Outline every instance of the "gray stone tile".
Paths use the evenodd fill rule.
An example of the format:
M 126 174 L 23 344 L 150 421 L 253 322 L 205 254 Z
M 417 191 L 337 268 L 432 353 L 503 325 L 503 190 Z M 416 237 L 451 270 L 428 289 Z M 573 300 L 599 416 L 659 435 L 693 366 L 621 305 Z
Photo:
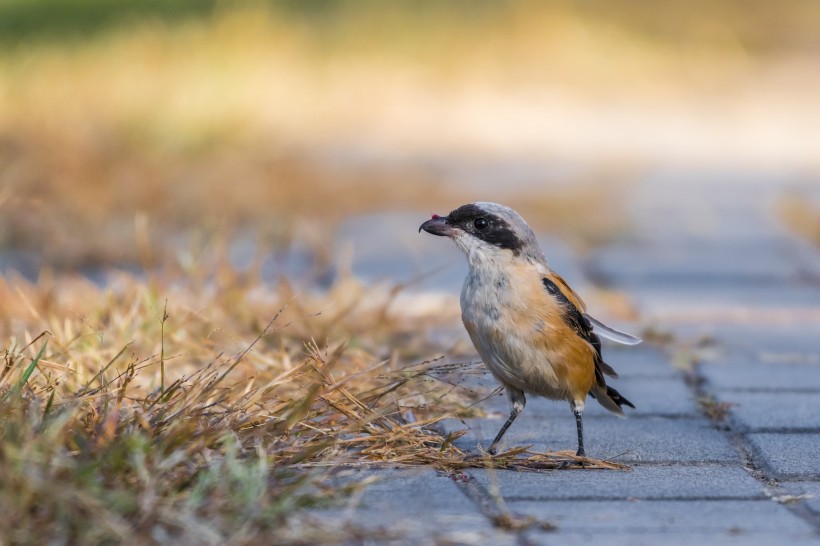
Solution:
M 701 533 L 683 532 L 674 534 L 662 533 L 647 533 L 637 532 L 613 533 L 603 536 L 599 534 L 578 532 L 566 533 L 545 533 L 529 536 L 531 544 L 554 546 L 557 542 L 563 546 L 574 546 L 579 545 L 600 546 L 604 544 L 608 546 L 690 546 L 694 544 L 701 544 L 711 546 L 770 546 L 782 544 L 797 545 L 816 545 L 818 541 L 817 535 L 809 533 L 799 533 L 765 532 L 747 533 L 741 531 L 724 533 Z
M 811 511 L 820 517 L 820 481 L 812 481 L 808 482 L 791 482 L 783 484 L 783 488 L 786 490 L 787 494 L 805 497 L 795 502 L 802 502 L 806 504 Z
M 702 320 L 692 323 L 675 324 L 674 336 L 678 342 L 691 342 L 706 338 L 714 340 L 713 347 L 701 355 L 703 364 L 710 366 L 744 366 L 752 363 L 775 364 L 796 364 L 820 366 L 820 342 L 817 337 L 818 322 L 810 320 L 804 315 L 801 321 L 791 320 L 779 324 L 765 314 L 756 317 L 756 311 L 747 310 L 745 315 L 738 318 L 745 323 L 735 323 L 724 320 L 718 323 L 712 323 Z M 820 321 L 820 306 L 816 311 Z
M 801 322 L 813 325 L 815 329 L 820 328 L 820 292 L 814 287 L 785 285 L 770 291 L 755 293 L 750 297 L 746 289 L 739 286 L 709 287 L 694 286 L 690 288 L 677 284 L 673 287 L 645 285 L 626 289 L 645 323 L 660 328 L 667 328 L 674 324 L 676 333 L 680 334 L 690 331 L 700 331 L 721 325 L 728 320 L 751 321 L 761 324 L 781 321 L 796 324 Z
M 470 474 L 480 483 L 489 488 L 497 488 L 514 512 L 513 504 L 519 501 L 550 500 L 570 500 L 689 499 L 764 499 L 763 486 L 741 467 L 713 465 L 683 466 L 640 465 L 629 471 L 561 470 L 538 473 L 495 470 L 471 470 Z
M 302 517 L 298 524 L 303 528 L 320 529 L 324 530 L 323 540 L 315 542 L 319 544 L 336 544 L 353 545 L 372 544 L 401 546 L 409 544 L 424 546 L 439 546 L 443 544 L 473 545 L 480 546 L 486 544 L 488 540 L 500 546 L 513 546 L 517 544 L 516 535 L 505 530 L 494 527 L 490 521 L 482 515 L 457 515 L 437 513 L 402 515 L 401 511 L 374 509 L 351 510 L 314 510 Z M 303 538 L 300 544 L 311 544 Z
M 651 415 L 670 416 L 700 416 L 699 408 L 690 389 L 685 383 L 682 377 L 680 373 L 677 377 L 666 379 L 634 378 L 626 377 L 608 382 L 637 406 L 635 410 L 628 410 L 631 417 L 638 418 Z M 593 400 L 592 405 L 597 405 Z
M 820 394 L 796 392 L 753 392 L 721 391 L 718 396 L 719 401 L 731 404 L 730 413 L 733 426 L 741 432 L 810 431 L 820 432 Z
M 586 451 L 590 456 L 624 462 L 681 462 L 704 463 L 711 462 L 728 463 L 739 460 L 737 454 L 724 435 L 704 419 L 647 417 L 622 419 L 612 415 L 596 417 L 589 417 L 584 420 Z M 523 445 L 531 445 L 533 451 L 553 451 L 574 450 L 577 446 L 577 437 L 574 418 L 568 408 L 563 418 L 538 415 L 535 411 L 528 413 L 528 406 L 506 434 L 503 444 L 506 448 Z M 504 419 L 492 420 L 465 420 L 470 429 L 469 433 L 460 438 L 456 443 L 461 449 L 472 450 L 480 443 L 486 450 L 503 423 Z
M 716 281 L 731 283 L 747 283 L 767 281 L 796 281 L 799 276 L 799 263 L 793 259 L 792 239 L 780 237 L 759 238 L 729 241 L 714 241 L 710 238 L 689 237 L 656 243 L 644 241 L 638 244 L 628 243 L 609 246 L 597 252 L 589 261 L 588 268 L 595 278 L 602 277 L 617 285 L 637 285 L 642 287 L 662 283 L 671 288 L 680 283 L 698 282 L 705 284 Z
M 368 283 L 384 281 L 403 282 L 418 280 L 413 286 L 413 290 L 441 291 L 457 293 L 467 272 L 467 264 L 460 252 L 446 239 L 417 233 L 418 226 L 429 217 L 429 213 L 395 212 L 361 215 L 350 218 L 338 228 L 334 248 L 338 249 L 335 261 L 350 261 L 353 274 Z
M 712 334 L 719 339 L 722 345 L 726 347 L 730 357 L 736 352 L 743 356 L 763 361 L 777 361 L 777 356 L 800 355 L 814 357 L 814 363 L 820 363 L 817 357 L 820 344 L 816 335 L 817 329 L 816 324 L 807 323 L 765 324 L 722 324 L 711 328 Z M 815 286 L 814 290 L 820 294 L 820 290 Z
M 679 377 L 680 371 L 671 365 L 668 357 L 659 349 L 645 342 L 637 346 L 626 346 L 608 342 L 604 340 L 603 354 L 604 360 L 612 366 L 619 374 L 622 379 L 643 378 L 666 378 L 671 379 Z M 628 331 L 635 333 L 640 333 L 633 329 Z
M 754 320 L 754 314 L 775 311 L 779 314 L 797 310 L 816 312 L 820 306 L 820 291 L 815 284 L 806 279 L 805 259 L 792 257 L 797 251 L 792 237 L 771 240 L 763 246 L 759 240 L 716 245 L 703 241 L 674 241 L 655 245 L 646 243 L 605 249 L 591 259 L 589 270 L 593 278 L 602 279 L 628 293 L 645 320 L 671 317 L 723 317 L 744 312 Z
M 381 510 L 398 510 L 406 515 L 426 515 L 432 510 L 446 515 L 461 514 L 475 514 L 479 512 L 474 504 L 461 493 L 451 478 L 445 474 L 426 468 L 422 469 L 412 468 L 364 474 L 376 481 L 365 488 L 359 500 L 359 507 L 364 508 L 377 508 Z
M 765 391 L 790 390 L 808 392 L 820 391 L 820 365 L 813 365 L 794 363 L 763 363 L 749 359 L 702 365 L 699 370 L 708 382 L 708 387 L 713 391 L 728 390 L 746 390 Z
M 709 386 L 714 390 L 768 390 L 820 391 L 820 345 L 818 341 L 816 325 L 774 327 L 725 325 L 712 331 L 712 335 L 718 339 L 720 344 L 717 350 L 702 361 L 699 372 L 709 381 Z
M 797 281 L 785 281 L 774 283 L 766 281 L 740 281 L 730 277 L 721 280 L 692 278 L 668 279 L 650 279 L 633 286 L 627 285 L 621 289 L 635 299 L 638 308 L 653 316 L 663 316 L 665 308 L 671 308 L 680 313 L 684 311 L 694 314 L 709 311 L 716 314 L 721 312 L 725 316 L 730 309 L 738 312 L 744 309 L 753 319 L 755 312 L 816 309 L 820 304 L 820 293 L 814 285 Z
M 820 450 L 820 433 L 791 434 L 785 433 L 754 433 L 747 436 L 757 455 L 779 479 L 809 479 L 820 478 L 820 458 L 817 454 Z
M 652 532 L 657 533 L 706 532 L 719 534 L 771 532 L 775 531 L 801 533 L 812 532 L 812 527 L 779 504 L 767 500 L 657 501 L 534 501 L 512 503 L 510 507 L 514 514 L 532 516 L 556 525 L 560 532 L 575 532 L 608 534 L 612 532 Z
M 348 525 L 378 539 L 379 544 L 483 544 L 485 539 L 501 545 L 516 544 L 514 535 L 496 528 L 458 488 L 449 476 L 429 469 L 406 469 L 346 472 L 340 479 L 360 482 L 367 479 L 376 480 L 342 506 L 312 511 L 312 515 L 326 523 L 333 520 L 338 526 Z

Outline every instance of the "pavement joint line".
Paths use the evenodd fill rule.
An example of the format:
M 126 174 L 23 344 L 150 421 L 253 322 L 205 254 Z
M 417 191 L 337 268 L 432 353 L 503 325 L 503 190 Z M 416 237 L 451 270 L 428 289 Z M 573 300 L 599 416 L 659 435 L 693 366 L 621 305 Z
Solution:
M 780 485 L 779 481 L 801 481 L 799 480 L 776 480 L 771 475 L 771 470 L 764 461 L 758 462 L 755 451 L 745 434 L 734 427 L 730 408 L 729 413 L 729 419 L 725 420 L 710 419 L 716 428 L 725 434 L 730 443 L 737 451 L 743 468 L 749 471 L 750 475 L 763 484 L 771 499 L 781 505 L 795 516 L 804 521 L 814 529 L 815 533 L 820 534 L 820 515 L 810 509 L 804 500 L 790 503 L 780 502 L 778 498 L 787 496 L 788 492 Z M 701 364 L 695 363 L 692 369 L 685 379 L 686 384 L 692 391 L 696 399 L 714 397 L 715 393 L 711 392 L 707 387 L 708 381 L 701 373 Z M 704 416 L 709 417 L 704 411 Z M 800 479 L 805 480 L 805 476 Z
M 630 468 L 627 470 L 611 470 L 614 472 L 628 472 L 639 467 L 665 468 L 674 467 L 681 467 L 685 468 L 696 467 L 737 467 L 737 462 L 728 461 L 690 460 L 682 461 L 660 460 L 654 461 L 643 460 L 639 461 L 634 461 L 618 464 L 626 464 Z M 506 472 L 525 473 L 543 473 L 558 472 L 563 470 L 548 470 L 541 472 L 535 472 L 528 470 L 511 468 L 503 470 Z M 614 457 L 605 457 L 600 460 L 613 462 Z M 795 481 L 807 481 L 804 479 Z M 809 479 L 808 481 L 816 481 Z
M 736 467 L 736 462 L 730 461 L 718 461 L 700 460 L 696 461 L 692 460 L 673 461 L 667 460 L 654 461 L 644 460 L 631 462 L 631 469 L 638 467 L 723 467 Z M 603 459 L 607 460 L 611 459 Z
M 732 467 L 736 466 L 736 462 L 712 459 L 704 459 L 696 461 L 673 461 L 662 459 L 649 460 L 651 459 L 635 461 L 624 460 L 617 456 L 605 457 L 603 460 L 614 462 L 620 464 L 635 465 L 639 464 L 643 466 L 654 466 L 658 467 L 669 466 L 692 467 L 705 466 L 711 466 Z M 630 452 L 625 455 L 630 455 Z
M 686 413 L 687 414 L 675 413 L 666 414 L 664 413 L 643 413 L 641 414 L 635 413 L 629 415 L 629 419 L 641 420 L 655 418 L 662 418 L 666 420 L 676 420 L 680 421 L 687 420 L 702 420 L 704 419 L 703 415 Z M 597 417 L 590 417 L 590 419 L 594 419 Z M 608 418 L 608 416 L 604 416 L 603 418 Z M 588 418 L 585 417 L 585 423 Z
M 770 501 L 773 499 L 764 493 L 758 495 L 747 497 L 742 497 L 722 495 L 689 497 L 687 496 L 678 497 L 660 496 L 634 496 L 630 497 L 616 496 L 591 496 L 561 497 L 559 502 L 586 502 L 591 501 L 614 502 L 629 502 L 633 501 L 648 502 L 685 501 L 685 502 L 702 501 L 740 501 L 751 502 Z M 555 498 L 526 495 L 524 496 L 509 496 L 505 497 L 505 502 L 511 503 L 526 502 L 558 501 Z
M 812 482 L 820 482 L 820 474 L 808 474 L 810 475 L 791 476 L 783 477 L 778 479 L 778 483 L 789 483 Z
M 758 387 L 736 388 L 727 388 L 721 387 L 718 392 L 721 393 L 757 393 L 764 394 L 768 393 L 775 394 L 820 394 L 820 388 L 814 388 L 810 387 L 806 388 L 774 388 Z
M 820 433 L 820 427 L 751 427 L 738 425 L 734 427 L 738 431 L 744 434 L 807 434 L 816 434 Z

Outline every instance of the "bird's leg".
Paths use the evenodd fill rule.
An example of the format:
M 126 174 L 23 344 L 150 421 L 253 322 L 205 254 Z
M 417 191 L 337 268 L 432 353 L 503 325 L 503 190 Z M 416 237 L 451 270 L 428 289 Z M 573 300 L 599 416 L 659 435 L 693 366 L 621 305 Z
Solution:
M 495 455 L 496 453 L 497 444 L 499 443 L 506 432 L 516 418 L 521 412 L 521 408 L 517 407 L 513 407 L 508 419 L 504 424 L 490 446 L 488 451 L 491 455 Z
M 507 387 L 507 394 L 511 404 L 511 412 L 508 418 L 493 441 L 488 450 L 491 455 L 495 455 L 497 447 L 507 430 L 524 408 L 526 403 L 526 399 L 523 392 Z
M 583 417 L 584 401 L 575 401 L 571 402 L 571 407 L 575 416 L 576 422 L 578 441 L 578 449 L 576 455 L 579 456 L 585 456 L 585 453 L 583 437 Z

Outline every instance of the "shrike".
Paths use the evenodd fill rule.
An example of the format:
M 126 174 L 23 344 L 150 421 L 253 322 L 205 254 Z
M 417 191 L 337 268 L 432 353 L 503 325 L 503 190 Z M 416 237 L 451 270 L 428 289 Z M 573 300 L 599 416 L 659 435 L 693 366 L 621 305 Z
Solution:
M 619 377 L 614 369 L 602 360 L 600 336 L 628 345 L 640 343 L 641 339 L 606 326 L 586 313 L 584 303 L 559 275 L 550 269 L 531 229 L 520 215 L 510 208 L 496 203 L 478 202 L 459 207 L 446 216 L 435 215 L 418 228 L 432 234 L 451 238 L 467 257 L 469 268 L 460 296 L 463 322 L 475 347 L 493 376 L 504 386 L 511 405 L 511 414 L 488 449 L 493 455 L 504 434 L 525 406 L 527 393 L 552 399 L 568 401 L 576 419 L 578 439 L 577 456 L 585 456 L 583 437 L 583 410 L 588 393 L 609 411 L 624 417 L 622 406 L 636 407 L 607 383 L 604 376 Z

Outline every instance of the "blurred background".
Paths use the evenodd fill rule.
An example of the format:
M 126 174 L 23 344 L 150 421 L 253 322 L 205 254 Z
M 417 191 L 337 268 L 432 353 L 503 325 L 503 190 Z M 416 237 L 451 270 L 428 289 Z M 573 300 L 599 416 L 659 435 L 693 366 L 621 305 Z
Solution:
M 416 234 L 417 226 L 432 212 L 443 214 L 465 202 L 490 199 L 517 207 L 539 232 L 580 254 L 655 229 L 678 238 L 748 232 L 763 216 L 810 239 L 820 240 L 817 202 L 820 163 L 820 4 L 811 0 L 575 1 L 256 1 L 0 0 L 0 268 L 35 279 L 40 271 L 79 272 L 97 279 L 106 269 L 196 268 L 215 247 L 239 270 L 259 262 L 268 278 L 283 274 L 323 281 L 336 268 L 352 267 L 374 278 L 406 280 L 430 271 L 429 249 L 447 246 Z

